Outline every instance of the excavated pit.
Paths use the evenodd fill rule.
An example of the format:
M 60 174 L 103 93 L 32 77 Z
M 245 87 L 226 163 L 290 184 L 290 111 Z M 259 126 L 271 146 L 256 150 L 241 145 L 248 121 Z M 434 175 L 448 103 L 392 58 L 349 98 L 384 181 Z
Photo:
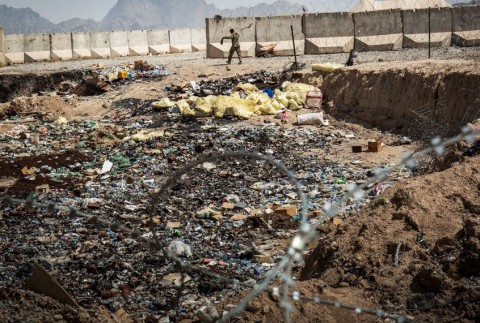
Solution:
M 416 137 L 448 136 L 456 134 L 463 126 L 480 117 L 480 62 L 462 61 L 434 61 L 375 63 L 362 65 L 341 69 L 329 74 L 316 74 L 322 79 L 321 88 L 326 98 L 325 111 L 337 118 L 390 132 Z
M 61 92 L 69 92 L 74 84 L 82 80 L 85 72 L 79 71 L 63 71 L 61 72 L 34 74 L 35 73 L 26 74 L 6 74 L 0 75 L 0 103 L 8 102 L 20 96 L 30 96 L 33 94 L 41 92 L 50 92 L 54 91 Z

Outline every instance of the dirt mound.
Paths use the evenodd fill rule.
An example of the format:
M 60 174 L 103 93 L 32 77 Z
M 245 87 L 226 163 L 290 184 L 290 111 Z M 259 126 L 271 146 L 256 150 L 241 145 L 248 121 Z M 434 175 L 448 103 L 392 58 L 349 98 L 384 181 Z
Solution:
M 333 287 L 348 287 L 355 290 L 361 290 L 363 297 L 374 300 L 386 311 L 411 315 L 421 320 L 432 319 L 436 321 L 459 318 L 479 321 L 480 307 L 480 157 L 476 156 L 446 171 L 412 179 L 391 189 L 373 201 L 369 209 L 337 226 L 330 224 L 322 229 L 326 237 L 307 258 L 301 280 L 320 278 Z
M 50 96 L 36 96 L 28 97 L 22 96 L 14 99 L 8 103 L 0 104 L 0 120 L 15 116 L 39 115 L 45 121 L 54 121 L 60 116 L 70 117 L 78 113 L 75 108 L 76 98 L 68 101 L 59 96 L 53 94 Z
M 425 135 L 430 138 L 435 135 L 455 135 L 463 125 L 480 117 L 479 113 L 480 95 L 479 76 L 480 66 L 479 62 L 453 61 L 421 61 L 381 64 L 366 64 L 339 70 L 326 76 L 321 87 L 329 102 L 326 112 L 340 118 L 348 118 L 352 121 L 359 121 L 386 131 L 391 131 L 415 137 L 418 132 L 432 132 Z

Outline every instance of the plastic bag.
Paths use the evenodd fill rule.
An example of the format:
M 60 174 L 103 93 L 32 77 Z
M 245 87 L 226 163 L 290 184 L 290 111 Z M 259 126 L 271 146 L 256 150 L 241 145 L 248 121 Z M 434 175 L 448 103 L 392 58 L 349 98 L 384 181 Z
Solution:
M 152 103 L 152 107 L 155 109 L 167 109 L 172 107 L 176 104 L 173 102 L 168 98 L 162 98 L 162 99 L 156 102 Z
M 238 91 L 242 90 L 246 92 L 254 92 L 259 91 L 257 87 L 254 85 L 249 83 L 245 83 L 243 84 L 239 84 L 235 87 L 234 91 Z
M 181 100 L 177 101 L 176 105 L 178 108 L 180 112 L 183 117 L 194 117 L 195 115 L 195 111 L 191 109 L 189 104 L 187 100 Z
M 204 98 L 199 98 L 196 100 L 194 109 L 196 117 L 208 117 L 213 116 L 214 110 L 213 112 L 212 102 L 215 97 L 211 96 Z

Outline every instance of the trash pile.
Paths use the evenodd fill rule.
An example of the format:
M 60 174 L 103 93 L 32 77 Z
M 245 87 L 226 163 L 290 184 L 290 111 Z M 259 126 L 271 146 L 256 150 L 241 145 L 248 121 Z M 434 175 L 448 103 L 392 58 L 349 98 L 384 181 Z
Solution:
M 157 237 L 166 249 L 197 266 L 250 285 L 260 280 L 279 260 L 285 249 L 284 241 L 295 233 L 299 223 L 299 198 L 285 176 L 269 165 L 251 160 L 225 161 L 196 167 L 174 184 L 166 196 L 162 197 L 153 218 L 148 215 L 152 196 L 172 173 L 200 156 L 226 151 L 255 150 L 282 160 L 296 173 L 310 199 L 308 213 L 313 224 L 324 214 L 321 208 L 324 202 L 337 202 L 352 183 L 364 183 L 372 170 L 321 160 L 314 155 L 302 156 L 304 152 L 314 149 L 330 149 L 341 138 L 324 128 L 286 128 L 275 123 L 267 123 L 260 126 L 217 123 L 216 119 L 200 124 L 172 122 L 168 127 L 158 128 L 151 122 L 132 122 L 122 127 L 99 122 L 74 123 L 60 119 L 53 123 L 36 122 L 27 127 L 18 126 L 0 139 L 8 147 L 0 153 L 1 166 L 19 183 L 5 188 L 8 194 L 25 197 L 38 186 L 49 185 L 48 190 L 40 187 L 35 195 L 37 201 L 52 202 L 122 223 L 128 227 L 139 230 L 145 239 Z M 215 316 L 213 305 L 235 292 L 232 287 L 193 270 L 183 277 L 183 291 L 178 309 L 176 302 L 177 289 L 182 283 L 181 271 L 156 250 L 151 250 L 145 242 L 134 239 L 126 233 L 79 217 L 70 217 L 64 212 L 54 212 L 44 209 L 29 210 L 24 206 L 2 205 L 2 237 L 14 231 L 19 239 L 0 240 L 0 250 L 4 256 L 0 262 L 1 288 L 20 288 L 24 275 L 29 272 L 28 262 L 34 258 L 43 265 L 81 306 L 105 305 L 113 314 L 122 309 L 141 320 L 152 314 L 158 318 L 198 318 L 208 314 Z M 342 218 L 355 211 L 370 201 L 369 192 L 374 196 L 374 187 L 370 187 L 364 201 L 350 201 L 342 206 Z M 31 181 L 34 185 L 24 186 Z
M 93 72 L 97 74 L 100 79 L 111 82 L 122 80 L 136 79 L 153 78 L 162 78 L 170 74 L 164 65 L 150 65 L 147 61 L 143 61 L 139 60 L 134 62 L 134 64 L 125 64 L 119 65 L 109 68 L 102 68 L 94 69 Z
M 115 86 L 124 85 L 128 84 L 133 81 L 140 81 L 144 79 L 159 78 L 163 78 L 171 74 L 164 65 L 158 65 L 152 66 L 143 61 L 135 61 L 135 64 L 124 64 L 108 68 L 104 68 L 98 67 L 89 71 L 89 74 L 84 77 L 81 83 L 74 87 L 72 91 L 75 94 L 81 96 L 89 96 L 96 95 L 113 90 Z
M 207 79 L 203 79 L 198 82 L 193 81 L 183 84 L 172 84 L 163 88 L 168 94 L 169 98 L 175 101 L 193 96 L 204 97 L 211 95 L 223 95 L 227 96 L 232 94 L 234 88 L 239 84 L 249 83 L 255 85 L 259 90 L 270 89 L 277 89 L 285 81 L 289 80 L 293 77 L 287 73 L 270 72 L 262 70 L 255 73 L 231 77 L 215 80 Z M 209 75 L 201 74 L 197 77 L 203 78 Z
M 195 320 L 212 321 L 220 317 L 214 306 L 244 288 L 261 280 L 280 261 L 289 238 L 296 233 L 300 219 L 300 198 L 285 174 L 265 162 L 248 159 L 222 160 L 190 167 L 188 172 L 174 182 L 152 210 L 152 197 L 174 172 L 203 156 L 234 151 L 256 151 L 283 161 L 296 175 L 309 199 L 307 214 L 311 224 L 317 223 L 324 213 L 322 205 L 338 202 L 351 184 L 364 184 L 374 171 L 357 164 L 342 164 L 325 159 L 321 155 L 352 136 L 332 127 L 290 127 L 267 121 L 259 125 L 232 123 L 211 117 L 197 120 L 180 120 L 171 114 L 221 117 L 232 115 L 249 118 L 257 114 L 272 114 L 304 106 L 308 91 L 316 89 L 307 85 L 285 82 L 281 88 L 257 86 L 259 82 L 237 84 L 229 93 L 192 96 L 185 92 L 183 99 L 166 98 L 152 105 L 160 110 L 154 113 L 145 109 L 146 101 L 117 105 L 118 114 L 99 121 L 69 121 L 62 117 L 52 122 L 34 116 L 28 123 L 19 123 L 0 136 L 0 189 L 4 194 L 62 206 L 64 211 L 18 205 L 3 200 L 0 211 L 0 239 L 0 295 L 13 290 L 21 290 L 31 275 L 33 260 L 46 270 L 80 307 L 104 306 L 112 313 L 127 313 L 133 320 Z M 334 220 L 335 226 L 370 202 L 388 183 L 379 183 L 366 188 L 363 200 L 347 200 Z M 162 247 L 198 269 L 184 271 L 144 240 L 156 238 Z M 81 217 L 67 210 L 77 210 L 121 224 L 140 233 L 141 240 L 114 226 Z M 241 285 L 214 279 L 197 268 L 239 281 Z M 391 181 L 410 176 L 410 172 L 402 171 L 392 176 Z
M 238 84 L 230 95 L 209 95 L 205 97 L 190 96 L 188 99 L 182 99 L 175 102 L 166 97 L 152 104 L 152 107 L 157 110 L 166 109 L 172 109 L 169 111 L 179 113 L 184 117 L 209 117 L 222 118 L 226 116 L 235 116 L 244 119 L 248 119 L 256 115 L 276 115 L 287 110 L 293 111 L 298 110 L 305 106 L 308 92 L 318 90 L 313 86 L 300 83 L 292 83 L 287 81 L 282 84 L 281 89 L 265 89 L 261 91 L 253 84 L 248 83 L 242 84 Z

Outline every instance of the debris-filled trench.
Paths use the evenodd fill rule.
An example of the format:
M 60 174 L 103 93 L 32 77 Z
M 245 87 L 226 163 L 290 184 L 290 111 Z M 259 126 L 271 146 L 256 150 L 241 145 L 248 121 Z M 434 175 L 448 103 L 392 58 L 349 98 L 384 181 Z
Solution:
M 268 161 L 240 156 L 190 164 L 204 157 L 235 152 L 250 152 L 265 156 L 291 170 L 308 198 L 305 211 L 310 225 L 318 225 L 326 212 L 323 205 L 339 202 L 352 185 L 361 185 L 400 159 L 403 152 L 421 147 L 422 140 L 441 130 L 445 136 L 457 133 L 462 126 L 479 118 L 478 73 L 439 68 L 440 62 L 422 76 L 418 62 L 399 72 L 381 66 L 380 73 L 364 67 L 343 69 L 332 72 L 264 72 L 176 84 L 165 66 L 136 66 L 135 72 L 112 73 L 112 69 L 59 73 L 46 77 L 17 76 L 3 79 L 0 89 L 0 168 L 0 191 L 4 198 L 0 211 L 0 315 L 8 321 L 133 321 L 137 322 L 216 321 L 250 288 L 264 279 L 283 258 L 292 237 L 297 233 L 301 219 L 301 198 L 286 173 Z M 477 320 L 480 312 L 479 213 L 480 187 L 478 145 L 462 142 L 450 152 L 454 158 L 445 171 L 417 177 L 406 165 L 389 174 L 387 179 L 366 187 L 361 198 L 344 201 L 337 215 L 318 228 L 319 238 L 308 245 L 304 260 L 293 268 L 303 292 L 379 309 L 395 315 L 434 321 L 441 317 Z M 270 322 L 281 320 L 280 305 L 271 295 L 260 295 L 239 319 Z M 157 97 L 112 99 L 111 93 L 124 93 L 144 79 Z M 293 316 L 300 322 L 314 321 L 326 308 L 295 310 Z M 188 264 L 184 267 L 166 257 L 161 248 Z M 98 218 L 124 226 L 127 230 L 101 222 Z M 322 91 L 323 109 L 315 106 Z M 101 105 L 84 108 L 95 99 Z M 71 115 L 78 105 L 86 110 Z M 166 182 L 170 188 L 157 195 Z M 387 87 L 395 88 L 395 93 L 385 93 Z M 417 90 L 422 95 L 404 95 Z M 462 96 L 451 100 L 451 92 Z M 97 109 L 109 110 L 100 116 Z M 281 272 L 275 282 L 281 284 Z

